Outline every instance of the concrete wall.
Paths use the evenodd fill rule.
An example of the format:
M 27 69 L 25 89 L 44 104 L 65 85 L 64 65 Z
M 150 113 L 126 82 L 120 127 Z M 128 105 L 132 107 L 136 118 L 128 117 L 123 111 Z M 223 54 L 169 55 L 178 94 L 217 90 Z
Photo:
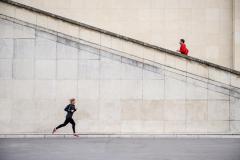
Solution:
M 234 48 L 234 67 L 236 70 L 240 70 L 240 0 L 234 0 L 234 28 L 233 32 L 234 36 L 233 46 Z
M 15 0 L 15 1 L 38 8 L 66 17 L 98 27 L 147 42 L 153 44 L 176 51 L 178 48 L 178 42 L 180 38 L 185 38 L 190 51 L 190 55 L 195 57 L 231 68 L 233 67 L 233 38 L 232 34 L 233 30 L 233 4 L 232 0 L 129 0 L 70 0 L 72 1 L 66 0 Z
M 0 109 L 0 133 L 50 133 L 52 128 L 63 121 L 65 114 L 63 110 L 69 98 L 76 97 L 78 101 L 77 106 L 78 110 L 74 116 L 77 124 L 77 131 L 83 133 L 145 133 L 149 134 L 160 133 L 240 133 L 240 111 L 239 76 L 225 71 L 161 52 L 138 46 L 130 43 L 127 45 L 132 55 L 102 46 L 46 29 L 1 15 L 0 26 Z M 87 37 L 93 41 L 97 41 L 91 31 L 83 31 L 82 38 Z M 114 45 L 114 39 L 105 37 L 101 43 Z M 70 126 L 61 130 L 60 133 L 69 133 L 71 130 Z M 146 58 L 140 58 L 133 55 L 141 51 Z M 153 57 L 158 62 L 148 61 Z

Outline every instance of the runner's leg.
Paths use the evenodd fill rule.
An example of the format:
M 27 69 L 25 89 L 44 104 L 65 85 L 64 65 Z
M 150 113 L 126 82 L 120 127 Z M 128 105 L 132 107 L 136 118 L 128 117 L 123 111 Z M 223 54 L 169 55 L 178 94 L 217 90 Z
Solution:
M 75 121 L 71 118 L 69 122 L 72 124 L 72 128 L 74 135 L 75 133 Z
M 63 124 L 60 124 L 60 125 L 56 127 L 56 130 L 67 125 L 70 121 L 69 117 L 68 119 L 67 117 Z

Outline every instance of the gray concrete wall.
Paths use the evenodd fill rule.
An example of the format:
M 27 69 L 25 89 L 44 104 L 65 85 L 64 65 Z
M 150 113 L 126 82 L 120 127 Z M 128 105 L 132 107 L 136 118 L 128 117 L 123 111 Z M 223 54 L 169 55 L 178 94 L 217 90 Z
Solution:
M 233 7 L 234 7 L 233 14 L 233 41 L 234 57 L 234 69 L 239 70 L 240 70 L 240 0 L 234 0 Z
M 207 68 L 209 77 L 219 75 L 219 82 L 184 71 L 178 63 L 169 58 L 166 63 L 177 63 L 176 68 L 132 56 L 114 50 L 106 49 L 100 46 L 55 32 L 21 22 L 15 19 L 9 19 L 2 16 L 0 22 L 0 125 L 0 133 L 49 133 L 58 124 L 63 122 L 65 114 L 63 110 L 69 98 L 76 97 L 78 110 L 74 115 L 77 125 L 77 131 L 83 133 L 144 133 L 148 134 L 159 133 L 240 133 L 240 101 L 239 88 L 233 85 L 228 84 L 230 73 L 223 73 L 214 69 Z M 58 133 L 71 133 L 71 127 L 69 126 Z M 196 72 L 206 73 L 200 67 Z
M 185 38 L 190 51 L 190 55 L 197 58 L 215 63 L 229 68 L 233 68 L 233 44 L 234 46 L 232 33 L 233 31 L 233 0 L 129 0 L 70 0 L 72 1 L 66 0 L 14 0 L 14 1 L 37 8 L 65 17 L 94 26 L 127 36 L 152 44 L 176 51 L 179 47 L 178 42 L 180 38 Z M 21 14 L 21 12 L 16 12 L 16 14 Z M 235 69 L 240 69 L 236 67 Z

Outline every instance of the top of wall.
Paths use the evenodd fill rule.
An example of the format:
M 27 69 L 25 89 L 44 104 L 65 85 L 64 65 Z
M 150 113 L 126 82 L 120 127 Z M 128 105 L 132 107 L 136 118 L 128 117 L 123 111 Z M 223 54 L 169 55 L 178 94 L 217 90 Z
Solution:
M 173 51 L 154 45 L 141 41 L 125 36 L 118 34 L 105 30 L 89 25 L 83 23 L 64 17 L 45 11 L 29 6 L 16 2 L 9 0 L 0 0 L 2 2 L 21 8 L 34 12 L 63 21 L 74 25 L 80 26 L 84 28 L 108 35 L 112 37 L 116 37 L 116 38 L 124 40 L 139 45 L 156 50 L 175 56 L 179 57 L 195 62 L 208 66 L 224 71 L 229 72 L 233 74 L 240 75 L 240 73 L 239 71 L 228 68 L 206 61 L 196 58 L 190 56 L 186 56 L 178 53 L 178 52 Z

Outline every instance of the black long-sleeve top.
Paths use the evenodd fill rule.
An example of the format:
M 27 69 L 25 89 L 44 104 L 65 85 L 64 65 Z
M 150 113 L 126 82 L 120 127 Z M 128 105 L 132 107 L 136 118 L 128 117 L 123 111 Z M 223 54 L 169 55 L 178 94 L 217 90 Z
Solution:
M 64 110 L 67 112 L 66 118 L 72 118 L 73 114 L 76 110 L 75 105 L 71 104 L 70 104 L 66 106 Z

